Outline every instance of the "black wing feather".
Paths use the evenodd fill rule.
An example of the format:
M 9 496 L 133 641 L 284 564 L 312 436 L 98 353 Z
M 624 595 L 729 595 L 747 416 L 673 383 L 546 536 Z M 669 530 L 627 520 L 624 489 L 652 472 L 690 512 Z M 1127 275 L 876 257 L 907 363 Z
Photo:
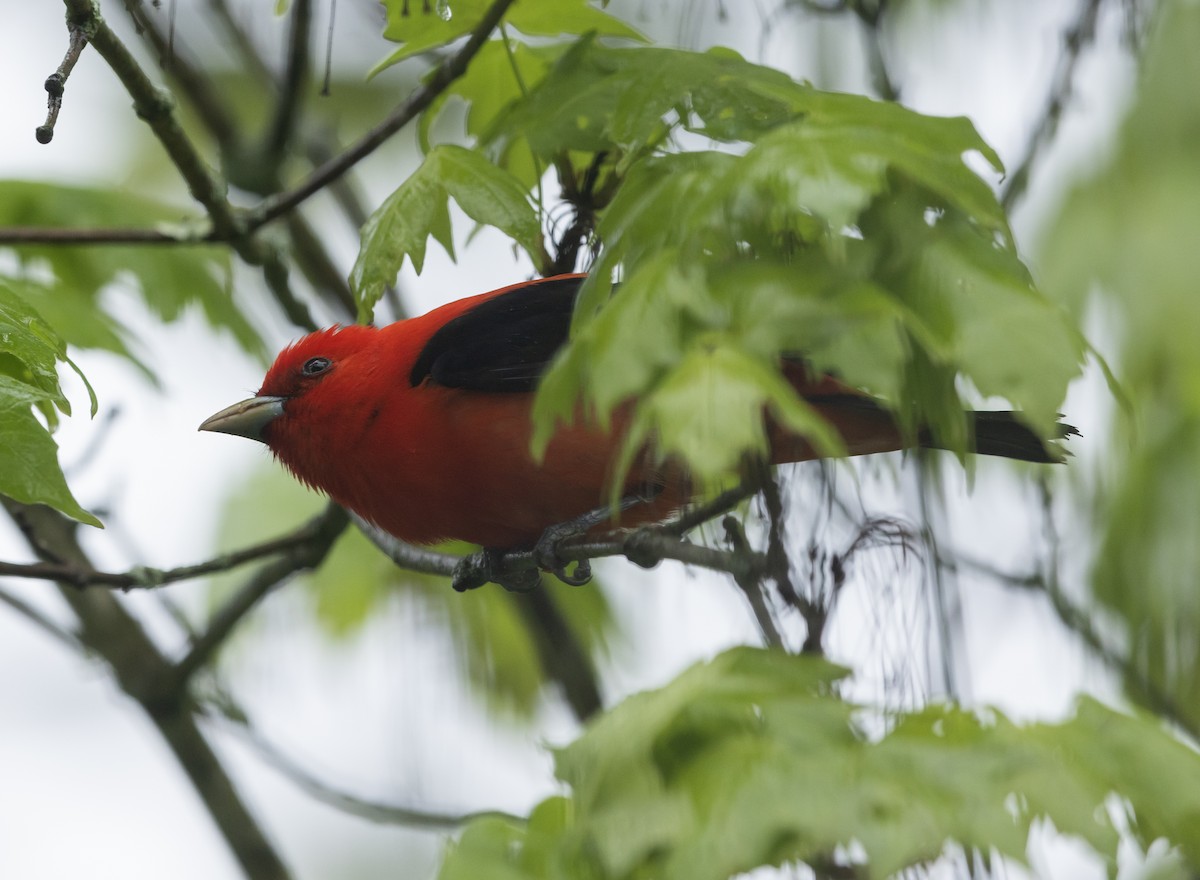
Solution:
M 532 392 L 552 359 L 566 342 L 582 277 L 563 277 L 534 282 L 493 298 L 448 322 L 431 337 L 415 362 L 409 378 L 414 387 L 428 379 L 442 386 L 485 392 Z

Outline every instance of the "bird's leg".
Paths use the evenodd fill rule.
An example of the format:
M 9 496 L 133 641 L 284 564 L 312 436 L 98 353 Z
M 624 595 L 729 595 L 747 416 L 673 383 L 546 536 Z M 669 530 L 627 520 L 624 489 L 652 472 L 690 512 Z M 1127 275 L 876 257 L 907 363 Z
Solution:
M 573 572 L 568 575 L 566 568 L 570 560 L 564 559 L 560 553 L 561 546 L 564 542 L 581 536 L 612 517 L 614 509 L 611 505 L 604 505 L 565 522 L 548 527 L 533 548 L 533 557 L 540 569 L 550 572 L 561 581 L 571 586 L 581 586 L 591 581 L 591 565 L 588 559 L 577 560 Z M 662 491 L 662 486 L 648 485 L 640 491 L 622 497 L 616 506 L 616 512 L 623 512 L 640 504 L 649 503 Z
M 537 568 L 531 564 L 517 565 L 507 559 L 505 550 L 494 548 L 485 548 L 477 552 L 464 557 L 457 563 L 452 576 L 452 585 L 455 590 L 461 592 L 481 587 L 488 583 L 496 583 L 512 592 L 528 592 L 540 583 L 540 574 Z
M 548 571 L 567 585 L 582 586 L 591 580 L 591 565 L 587 559 L 577 560 L 573 572 L 565 571 L 571 560 L 562 558 L 560 549 L 563 542 L 582 536 L 611 517 L 614 511 L 613 507 L 605 505 L 562 523 L 551 526 L 545 530 L 531 551 L 523 552 L 494 548 L 487 548 L 465 557 L 456 565 L 452 578 L 453 589 L 462 592 L 495 582 L 511 592 L 527 592 L 540 582 L 540 570 Z M 616 512 L 623 512 L 637 505 L 650 502 L 662 491 L 662 486 L 650 485 L 641 491 L 624 496 L 617 504 Z

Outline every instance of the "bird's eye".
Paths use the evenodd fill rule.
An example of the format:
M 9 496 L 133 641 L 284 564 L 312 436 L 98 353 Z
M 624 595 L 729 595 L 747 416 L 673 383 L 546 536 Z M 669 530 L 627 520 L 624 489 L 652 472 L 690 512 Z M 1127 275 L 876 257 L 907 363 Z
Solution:
M 315 357 L 306 361 L 302 366 L 301 371 L 304 376 L 313 376 L 318 375 L 328 370 L 331 365 L 330 359 L 323 357 Z

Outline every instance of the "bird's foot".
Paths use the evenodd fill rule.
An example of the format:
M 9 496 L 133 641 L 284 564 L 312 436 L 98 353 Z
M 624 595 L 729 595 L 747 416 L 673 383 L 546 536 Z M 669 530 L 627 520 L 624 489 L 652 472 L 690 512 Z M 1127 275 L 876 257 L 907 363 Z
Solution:
M 452 576 L 452 585 L 455 590 L 461 592 L 481 587 L 488 583 L 496 583 L 511 592 L 527 592 L 540 584 L 540 574 L 531 562 L 521 565 L 507 558 L 504 550 L 493 548 L 485 548 L 461 559 L 456 566 Z
M 582 536 L 611 517 L 614 509 L 607 505 L 546 529 L 528 554 L 493 548 L 487 548 L 465 557 L 457 565 L 451 578 L 455 591 L 463 592 L 495 582 L 511 592 L 527 592 L 540 584 L 540 570 L 548 571 L 565 584 L 578 587 L 589 582 L 592 576 L 591 564 L 587 558 L 571 560 L 564 555 L 564 544 Z M 623 512 L 639 504 L 648 503 L 660 493 L 661 487 L 650 486 L 645 491 L 624 496 L 618 503 L 616 512 Z M 573 561 L 575 566 L 571 571 L 567 570 Z
M 551 573 L 561 581 L 571 586 L 580 586 L 590 582 L 592 575 L 590 561 L 585 558 L 576 560 L 574 570 L 568 574 L 566 570 L 571 561 L 562 554 L 563 544 L 584 535 L 593 528 L 612 518 L 614 511 L 612 506 L 604 505 L 570 520 L 547 528 L 533 548 L 533 556 L 539 568 Z M 623 496 L 616 506 L 616 512 L 623 512 L 638 505 L 650 502 L 661 492 L 661 487 L 649 486 L 642 491 Z
M 562 545 L 566 542 L 582 535 L 597 523 L 591 520 L 597 511 L 593 511 L 581 517 L 546 528 L 533 549 L 533 557 L 538 567 L 552 574 L 562 582 L 572 586 L 582 586 L 590 581 L 592 575 L 590 562 L 587 558 L 576 560 L 573 572 L 567 573 L 567 567 L 571 562 L 561 554 Z

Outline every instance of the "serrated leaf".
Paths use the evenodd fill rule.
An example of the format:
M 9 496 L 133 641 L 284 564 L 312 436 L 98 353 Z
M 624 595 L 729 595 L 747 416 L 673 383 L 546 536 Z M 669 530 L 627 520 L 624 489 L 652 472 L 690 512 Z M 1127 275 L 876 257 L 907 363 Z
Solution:
M 52 395 L 29 384 L 0 373 L 0 493 L 22 503 L 47 505 L 82 523 L 103 528 L 99 519 L 81 507 L 70 491 L 57 460 L 57 446 L 46 427 L 32 414 L 31 407 L 51 399 Z
M 935 861 L 951 847 L 1023 862 L 1031 826 L 1046 818 L 1062 833 L 1078 837 L 1114 866 L 1119 836 L 1106 811 L 1114 795 L 1131 809 L 1128 836 L 1143 848 L 1160 836 L 1176 846 L 1190 865 L 1200 864 L 1200 757 L 1150 719 L 1118 713 L 1085 699 L 1068 722 L 1018 727 L 996 712 L 974 713 L 942 705 L 890 718 L 890 731 L 880 739 L 866 736 L 856 722 L 862 710 L 836 696 L 834 688 L 844 672 L 821 659 L 739 647 L 690 669 L 662 689 L 629 698 L 591 725 L 577 741 L 556 754 L 556 772 L 571 788 L 569 799 L 556 798 L 546 820 L 535 810 L 525 831 L 510 825 L 491 853 L 499 864 L 496 876 L 542 878 L 579 875 L 607 880 L 652 876 L 675 880 L 721 880 L 760 868 L 795 863 L 841 866 L 867 876 L 885 877 Z M 460 876 L 459 851 L 451 849 L 442 876 Z M 481 880 L 493 876 L 486 858 L 469 862 Z M 852 849 L 866 857 L 848 864 Z
M 629 431 L 618 460 L 616 486 L 621 485 L 635 456 L 647 443 L 652 444 L 656 457 L 686 462 L 693 477 L 700 485 L 709 486 L 737 477 L 746 457 L 765 460 L 768 456 L 767 419 L 788 433 L 807 438 L 822 457 L 845 455 L 845 447 L 836 430 L 799 397 L 774 364 L 756 358 L 715 337 L 708 344 L 700 340 L 650 393 L 637 401 Z
M 442 145 L 433 149 L 414 173 L 371 216 L 362 230 L 362 245 L 351 274 L 351 283 L 358 299 L 360 320 L 368 320 L 374 307 L 408 258 L 418 274 L 422 271 L 428 238 L 432 236 L 454 257 L 448 202 L 452 197 L 469 217 L 479 223 L 496 226 L 524 247 L 537 262 L 541 242 L 540 224 L 525 189 L 513 176 L 476 153 L 456 145 Z
M 57 367 L 66 357 L 66 344 L 31 306 L 6 281 L 0 280 L 0 375 L 7 375 L 34 388 L 66 414 L 70 414 L 70 405 L 60 389 Z
M 778 71 L 749 63 L 727 50 L 700 53 L 658 48 L 610 49 L 586 38 L 566 52 L 536 87 L 501 118 L 489 137 L 502 141 L 526 139 L 536 154 L 549 160 L 564 151 L 639 150 L 661 144 L 673 126 L 680 126 L 719 140 L 748 140 L 803 112 L 811 90 L 796 83 Z
M 477 145 L 482 143 L 485 135 L 524 93 L 524 89 L 536 86 L 546 74 L 551 64 L 565 49 L 560 46 L 531 47 L 514 41 L 507 50 L 503 40 L 494 40 L 485 44 L 476 55 L 466 73 L 450 85 L 419 119 L 419 135 L 422 148 L 428 153 L 432 148 L 432 130 L 448 103 L 455 100 L 466 102 L 465 135 Z M 540 176 L 541 163 L 535 161 L 526 144 L 494 151 L 493 159 L 529 189 L 533 189 Z

